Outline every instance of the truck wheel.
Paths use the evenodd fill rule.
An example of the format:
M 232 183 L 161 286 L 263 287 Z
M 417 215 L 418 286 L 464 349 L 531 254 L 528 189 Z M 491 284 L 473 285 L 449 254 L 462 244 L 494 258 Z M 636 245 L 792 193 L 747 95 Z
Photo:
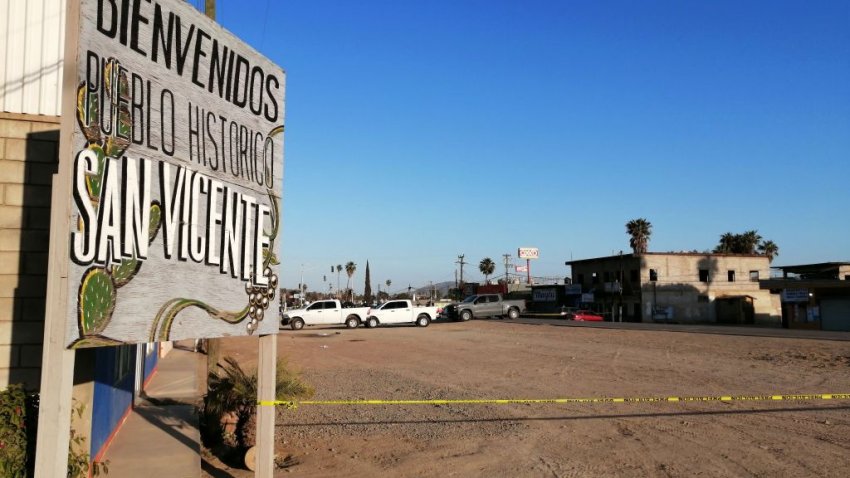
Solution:
M 304 327 L 304 323 L 303 319 L 299 318 L 294 318 L 293 320 L 292 318 L 291 326 L 292 330 L 299 330 L 303 328 Z
M 431 322 L 429 317 L 425 314 L 422 314 L 418 316 L 416 321 L 416 325 L 420 327 L 427 327 L 430 323 Z
M 367 320 L 366 324 L 368 328 L 374 328 L 378 326 L 378 321 L 375 317 L 371 317 Z
M 356 316 L 352 315 L 346 319 L 345 325 L 349 328 L 353 329 L 358 327 L 359 323 L 359 319 Z
M 508 318 L 514 320 L 519 318 L 519 310 L 515 308 L 510 308 L 508 311 Z
M 464 310 L 460 312 L 460 317 L 461 321 L 468 321 L 473 318 L 472 312 L 469 310 Z

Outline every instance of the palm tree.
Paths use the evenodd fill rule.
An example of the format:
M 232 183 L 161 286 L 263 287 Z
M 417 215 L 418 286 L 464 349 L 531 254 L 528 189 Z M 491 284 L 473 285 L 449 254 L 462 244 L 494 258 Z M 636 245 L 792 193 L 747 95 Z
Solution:
M 490 257 L 486 257 L 480 261 L 479 265 L 479 269 L 485 277 L 485 283 L 489 283 L 489 276 L 494 272 L 495 268 L 495 264 Z
M 738 235 L 734 234 L 730 232 L 728 232 L 721 235 L 719 244 L 715 248 L 713 252 L 718 253 L 731 253 L 735 251 L 736 245 Z
M 204 410 L 207 420 L 212 420 L 216 426 L 226 414 L 234 414 L 236 419 L 235 439 L 237 445 L 243 449 L 254 445 L 256 429 L 255 421 L 257 402 L 257 370 L 244 371 L 235 358 L 229 356 L 224 358 L 224 363 L 208 373 L 208 391 L 204 401 Z M 284 360 L 278 360 L 277 367 L 275 389 L 276 400 L 290 400 L 296 398 L 307 398 L 313 395 L 314 389 L 302 381 L 298 373 L 291 371 Z
M 389 279 L 388 278 L 385 282 L 387 289 L 387 298 L 391 297 L 390 296 L 389 294 L 390 292 L 390 288 L 392 281 Z
M 630 246 L 635 254 L 646 253 L 651 232 L 652 227 L 651 223 L 644 218 L 640 218 L 638 219 L 634 219 L 626 223 L 627 233 L 631 236 L 630 241 Z
M 763 238 L 757 233 L 757 229 L 744 232 L 741 236 L 741 253 L 746 254 L 757 254 L 757 248 Z
M 758 245 L 758 249 L 760 253 L 768 257 L 770 263 L 779 254 L 779 249 L 778 245 L 771 240 L 767 240 Z
M 356 270 L 356 264 L 352 261 L 350 261 L 345 264 L 345 270 L 348 276 L 347 287 L 350 291 L 350 285 L 351 279 L 353 276 Z M 349 293 L 353 294 L 353 291 Z
M 336 265 L 336 271 L 338 276 L 337 287 L 337 293 L 339 296 L 340 290 L 340 274 L 343 268 L 344 267 L 340 264 Z

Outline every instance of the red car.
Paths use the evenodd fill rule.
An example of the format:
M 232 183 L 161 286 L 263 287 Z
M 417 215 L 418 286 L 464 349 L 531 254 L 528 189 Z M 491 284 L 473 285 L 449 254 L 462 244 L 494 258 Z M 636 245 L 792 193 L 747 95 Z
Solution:
M 586 310 L 579 310 L 577 311 L 568 313 L 566 316 L 566 320 L 585 321 L 604 321 L 604 317 L 593 312 Z

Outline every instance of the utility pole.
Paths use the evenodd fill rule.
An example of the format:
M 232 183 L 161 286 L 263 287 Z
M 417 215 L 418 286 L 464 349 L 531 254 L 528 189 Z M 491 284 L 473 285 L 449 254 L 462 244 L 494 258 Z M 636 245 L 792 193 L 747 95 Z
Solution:
M 462 286 L 464 281 L 463 280 L 463 266 L 468 263 L 464 261 L 465 254 L 461 254 L 458 256 L 458 260 L 457 262 L 460 266 L 460 279 L 459 283 L 461 287 Z
M 299 304 L 303 306 L 304 300 L 303 279 L 304 265 L 302 262 L 300 269 L 299 293 Z
M 505 287 L 504 292 L 506 293 L 508 289 L 508 284 L 510 283 L 509 278 L 509 267 L 511 255 L 506 253 L 507 254 L 503 254 L 503 258 L 505 270 Z
M 205 0 L 205 15 L 214 21 L 216 18 L 216 0 Z

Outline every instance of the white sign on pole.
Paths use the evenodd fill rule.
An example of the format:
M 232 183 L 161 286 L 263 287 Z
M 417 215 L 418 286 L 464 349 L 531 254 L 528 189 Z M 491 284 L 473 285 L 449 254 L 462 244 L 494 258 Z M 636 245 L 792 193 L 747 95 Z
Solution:
M 276 333 L 277 320 L 263 320 L 275 298 L 278 282 L 276 247 L 279 230 L 283 167 L 284 71 L 185 2 L 131 2 L 81 0 L 76 57 L 75 109 L 62 114 L 75 116 L 70 156 L 60 158 L 61 167 L 70 168 L 71 206 L 68 236 L 70 242 L 66 342 L 69 348 L 212 337 Z
M 518 257 L 522 259 L 539 259 L 539 252 L 538 248 L 526 247 L 519 247 L 518 250 Z
M 524 266 L 515 266 L 515 272 L 528 272 L 528 266 Z

